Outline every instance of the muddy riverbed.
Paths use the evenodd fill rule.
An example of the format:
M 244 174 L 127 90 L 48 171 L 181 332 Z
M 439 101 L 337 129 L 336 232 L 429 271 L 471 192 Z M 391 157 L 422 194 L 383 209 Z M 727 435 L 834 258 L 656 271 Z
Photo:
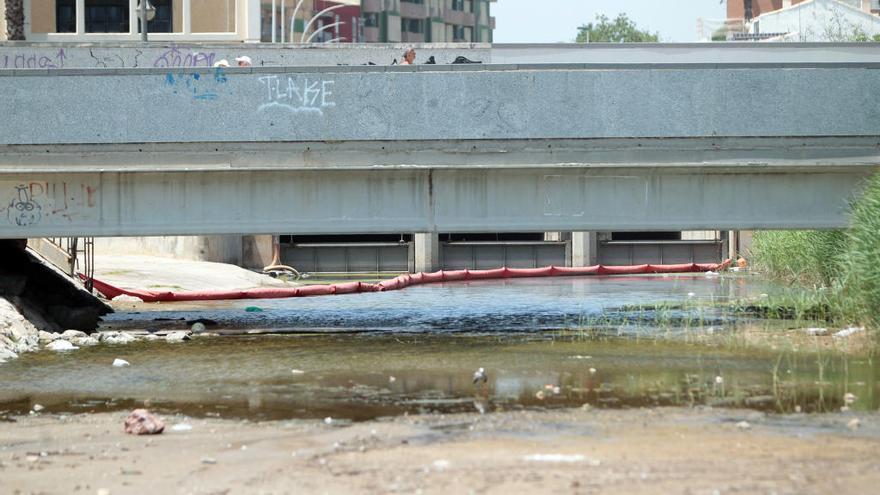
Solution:
M 501 492 L 634 493 L 869 493 L 880 479 L 879 366 L 870 353 L 846 352 L 853 340 L 810 336 L 802 328 L 811 322 L 768 322 L 725 313 L 704 303 L 772 296 L 783 289 L 745 277 L 687 276 L 519 280 L 421 286 L 398 292 L 317 298 L 166 305 L 119 303 L 102 328 L 159 334 L 203 322 L 206 332 L 221 334 L 174 344 L 162 341 L 86 347 L 70 352 L 39 351 L 0 366 L 0 473 L 12 493 L 97 493 L 142 493 L 145 488 L 162 493 L 298 493 L 305 492 L 496 493 Z M 124 415 L 134 407 L 147 407 L 167 420 L 166 433 L 149 439 L 126 436 L 121 432 Z M 475 369 L 486 369 L 486 383 L 472 381 Z M 125 359 L 130 366 L 112 367 L 114 359 Z

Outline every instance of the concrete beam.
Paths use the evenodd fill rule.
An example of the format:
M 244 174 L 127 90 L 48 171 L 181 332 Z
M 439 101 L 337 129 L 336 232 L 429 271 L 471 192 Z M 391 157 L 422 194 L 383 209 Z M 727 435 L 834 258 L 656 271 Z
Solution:
M 432 272 L 439 268 L 439 255 L 440 251 L 439 236 L 437 232 L 432 232 L 428 233 L 414 233 L 414 272 Z
M 858 137 L 748 137 L 589 139 L 539 139 L 412 141 L 380 141 L 236 143 L 221 142 L 53 145 L 0 145 L 0 173 L 12 175 L 103 171 L 110 172 L 248 171 L 263 170 L 340 170 L 486 168 L 533 168 L 537 166 L 559 168 L 678 168 L 696 170 L 752 170 L 801 172 L 831 170 L 841 167 L 859 167 L 872 168 L 880 166 L 880 139 L 876 136 Z
M 571 232 L 571 266 L 576 267 L 583 267 L 598 265 L 598 236 L 596 232 Z
M 0 238 L 67 236 L 112 236 L 301 233 L 514 232 L 636 230 L 683 230 L 813 228 L 837 228 L 847 225 L 847 203 L 860 189 L 864 180 L 874 169 L 841 167 L 812 173 L 787 173 L 776 170 L 702 170 L 643 168 L 594 169 L 560 168 L 474 169 L 308 170 L 165 172 L 112 172 L 0 175 Z

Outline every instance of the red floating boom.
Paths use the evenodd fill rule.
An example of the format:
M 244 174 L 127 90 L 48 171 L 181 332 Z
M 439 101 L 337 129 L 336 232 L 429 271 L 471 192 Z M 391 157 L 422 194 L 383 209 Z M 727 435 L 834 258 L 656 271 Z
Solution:
M 726 270 L 732 261 L 727 260 L 721 263 L 699 264 L 609 266 L 599 265 L 579 268 L 550 266 L 542 268 L 520 269 L 503 267 L 489 270 L 465 270 L 441 271 L 430 273 L 403 274 L 391 279 L 374 284 L 361 282 L 293 287 L 277 287 L 236 290 L 214 290 L 174 292 L 166 291 L 132 290 L 119 288 L 92 278 L 93 287 L 109 299 L 122 295 L 137 297 L 146 302 L 167 302 L 248 299 L 265 299 L 332 295 L 399 290 L 414 285 L 459 281 L 566 276 L 655 274 L 660 273 L 688 273 Z M 82 280 L 87 278 L 80 273 Z

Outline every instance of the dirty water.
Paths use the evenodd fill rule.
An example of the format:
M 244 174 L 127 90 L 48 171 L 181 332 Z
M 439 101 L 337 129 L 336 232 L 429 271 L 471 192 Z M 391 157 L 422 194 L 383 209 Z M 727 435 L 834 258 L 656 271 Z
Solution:
M 153 331 L 180 327 L 197 318 L 209 322 L 208 330 L 231 334 L 182 343 L 142 342 L 120 346 L 101 345 L 68 353 L 37 352 L 0 366 L 0 414 L 26 412 L 38 402 L 49 412 L 68 413 L 127 409 L 145 404 L 155 410 L 207 417 L 256 419 L 331 418 L 358 421 L 403 414 L 477 412 L 571 407 L 620 408 L 708 405 L 787 413 L 878 409 L 878 363 L 872 358 L 831 353 L 760 350 L 730 346 L 701 346 L 679 336 L 699 334 L 734 335 L 744 327 L 760 324 L 704 309 L 682 310 L 671 316 L 619 307 L 692 300 L 715 301 L 757 296 L 777 289 L 757 280 L 738 277 L 627 277 L 525 280 L 422 286 L 397 292 L 303 299 L 222 302 L 172 306 L 141 304 L 108 317 L 106 329 L 126 328 Z M 473 373 L 480 366 L 487 370 L 487 382 L 474 384 Z M 118 368 L 110 365 L 118 357 L 132 364 Z M 249 335 L 241 330 L 272 333 Z

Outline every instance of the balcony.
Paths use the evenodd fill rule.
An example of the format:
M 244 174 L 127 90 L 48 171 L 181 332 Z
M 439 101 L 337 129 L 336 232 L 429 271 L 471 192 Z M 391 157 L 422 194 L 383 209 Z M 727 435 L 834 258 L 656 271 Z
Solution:
M 464 25 L 465 13 L 466 12 L 448 9 L 443 12 L 444 22 L 447 24 Z
M 413 43 L 421 43 L 425 41 L 425 37 L 423 33 L 402 32 L 402 42 Z
M 380 42 L 380 27 L 363 27 L 364 42 Z
M 400 11 L 401 17 L 405 18 L 424 19 L 428 17 L 428 7 L 424 4 L 419 4 L 402 1 L 400 5 Z
M 362 0 L 362 12 L 382 12 L 382 0 Z

